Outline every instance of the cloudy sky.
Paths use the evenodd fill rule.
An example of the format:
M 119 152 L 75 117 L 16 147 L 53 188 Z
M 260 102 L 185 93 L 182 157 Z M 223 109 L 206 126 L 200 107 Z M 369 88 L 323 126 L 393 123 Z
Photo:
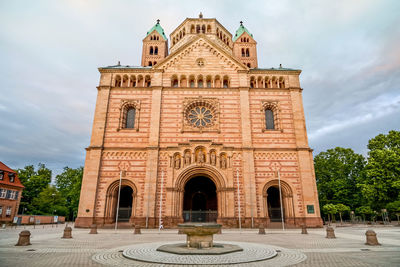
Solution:
M 200 11 L 207 17 L 217 18 L 233 35 L 242 19 L 258 43 L 258 59 L 260 67 L 278 67 L 280 63 L 285 67 L 302 69 L 301 80 L 310 146 L 315 150 L 314 154 L 336 146 L 349 147 L 359 153 L 366 154 L 366 142 L 377 134 L 400 128 L 400 1 L 368 0 L 251 1 L 158 1 L 108 0 L 22 1 L 0 1 L 0 160 L 13 168 L 21 168 L 26 165 L 44 163 L 58 174 L 64 166 L 76 167 L 84 165 L 85 148 L 89 143 L 99 77 L 97 67 L 117 64 L 117 60 L 123 64 L 140 65 L 142 39 L 158 18 L 167 35 L 187 17 L 197 17 Z

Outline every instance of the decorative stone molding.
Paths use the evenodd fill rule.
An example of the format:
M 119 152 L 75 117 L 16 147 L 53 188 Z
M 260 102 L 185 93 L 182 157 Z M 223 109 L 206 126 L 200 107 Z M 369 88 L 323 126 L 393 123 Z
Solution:
M 256 152 L 254 155 L 255 159 L 258 160 L 297 160 L 297 153 L 290 152 L 284 153 L 286 152 L 278 152 L 274 153 L 268 152 L 262 153 L 264 152 Z
M 134 159 L 139 160 L 143 160 L 147 159 L 147 153 L 145 152 L 125 152 L 117 151 L 119 152 L 110 151 L 106 151 L 108 152 L 103 152 L 103 159 L 110 160 L 132 160 Z
M 204 98 L 200 96 L 196 98 L 185 98 L 183 103 L 182 118 L 182 127 L 181 132 L 220 132 L 220 126 L 219 122 L 220 112 L 219 103 L 217 98 Z
M 140 107 L 140 100 L 131 100 L 123 99 L 121 100 L 120 109 L 120 113 L 118 126 L 117 131 L 123 130 L 124 131 L 133 131 L 131 130 L 139 131 Z M 125 128 L 127 112 L 129 108 L 133 108 L 136 110 L 135 115 L 134 127 L 132 128 Z

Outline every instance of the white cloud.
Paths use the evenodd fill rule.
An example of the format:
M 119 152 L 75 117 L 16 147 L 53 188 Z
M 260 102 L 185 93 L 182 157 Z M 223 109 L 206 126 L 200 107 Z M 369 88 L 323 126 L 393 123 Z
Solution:
M 258 43 L 259 65 L 263 67 L 277 66 L 282 62 L 284 66 L 304 69 L 301 78 L 310 143 L 316 144 L 316 150 L 345 141 L 350 146 L 359 148 L 364 139 L 354 135 L 360 134 L 359 129 L 378 120 L 386 122 L 375 130 L 384 131 L 399 128 L 399 121 L 391 119 L 398 110 L 400 76 L 399 65 L 400 51 L 399 47 L 400 1 L 347 0 L 331 1 L 223 1 L 208 0 L 196 1 L 132 1 L 65 0 L 61 1 L 9 1 L 0 3 L 0 83 L 0 123 L 9 125 L 0 132 L 0 158 L 6 158 L 16 167 L 22 167 L 28 163 L 43 162 L 60 169 L 67 165 L 75 167 L 83 164 L 85 147 L 89 142 L 97 91 L 95 87 L 99 79 L 97 67 L 116 63 L 140 65 L 142 39 L 158 18 L 167 35 L 187 17 L 196 17 L 200 11 L 207 17 L 215 17 L 233 34 L 242 19 Z M 328 137 L 344 131 L 350 134 L 345 138 L 332 140 Z

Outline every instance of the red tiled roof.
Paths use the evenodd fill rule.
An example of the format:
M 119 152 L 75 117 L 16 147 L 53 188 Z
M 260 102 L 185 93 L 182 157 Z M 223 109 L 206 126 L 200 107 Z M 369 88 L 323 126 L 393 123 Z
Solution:
M 18 176 L 17 172 L 11 169 L 3 163 L 0 160 L 0 170 L 4 171 L 4 175 L 2 180 L 0 180 L 0 184 L 3 185 L 7 185 L 17 187 L 24 188 L 18 177 Z M 15 173 L 14 182 L 10 182 L 10 180 L 8 174 L 9 173 Z

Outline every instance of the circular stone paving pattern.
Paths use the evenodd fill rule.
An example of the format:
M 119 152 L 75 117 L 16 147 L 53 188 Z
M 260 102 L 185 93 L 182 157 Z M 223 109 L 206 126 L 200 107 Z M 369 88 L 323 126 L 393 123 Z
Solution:
M 181 255 L 157 251 L 158 247 L 167 243 L 158 243 L 140 244 L 129 247 L 123 251 L 123 256 L 127 258 L 139 261 L 155 263 L 172 264 L 192 264 L 199 265 L 222 264 L 232 264 L 252 262 L 266 260 L 272 258 L 278 254 L 275 249 L 269 246 L 261 244 L 245 243 L 240 243 L 234 242 L 230 243 L 220 242 L 220 244 L 233 244 L 241 247 L 244 251 L 240 251 L 221 255 Z
M 108 266 L 116 266 L 120 267 L 124 266 L 135 267 L 147 267 L 172 266 L 182 266 L 186 265 L 195 266 L 202 266 L 206 265 L 219 266 L 226 266 L 226 265 L 215 260 L 221 256 L 209 255 L 199 255 L 187 256 L 186 262 L 178 264 L 172 264 L 156 262 L 147 262 L 140 260 L 136 260 L 124 257 L 122 252 L 125 250 L 133 251 L 134 248 L 144 248 L 139 252 L 144 253 L 149 253 L 146 258 L 155 259 L 160 257 L 159 253 L 168 254 L 168 253 L 155 251 L 159 246 L 172 243 L 179 243 L 176 241 L 174 242 L 163 242 L 140 244 L 129 246 L 119 247 L 103 251 L 93 255 L 92 258 L 95 262 Z M 236 266 L 267 267 L 290 266 L 302 262 L 307 259 L 307 256 L 299 251 L 275 246 L 270 246 L 261 244 L 240 242 L 225 242 L 228 244 L 232 244 L 237 245 L 243 248 L 244 252 L 235 252 L 224 255 L 226 256 L 238 258 L 240 254 L 240 263 Z M 263 260 L 255 261 L 252 256 L 257 247 L 267 247 L 277 252 L 277 255 L 271 258 Z M 173 254 L 169 254 L 173 256 L 180 256 Z

